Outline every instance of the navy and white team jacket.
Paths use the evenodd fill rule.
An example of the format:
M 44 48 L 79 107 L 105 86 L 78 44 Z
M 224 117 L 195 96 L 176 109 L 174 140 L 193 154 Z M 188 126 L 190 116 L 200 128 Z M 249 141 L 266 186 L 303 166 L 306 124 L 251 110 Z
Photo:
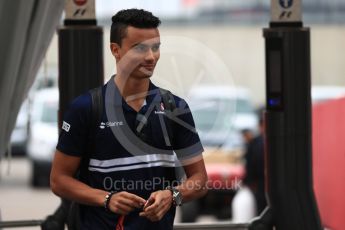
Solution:
M 142 107 L 138 113 L 128 105 L 121 96 L 113 80 L 111 80 L 102 87 L 103 99 L 104 104 L 102 118 L 97 128 L 92 127 L 92 106 L 91 95 L 87 93 L 76 98 L 71 104 L 69 109 L 64 116 L 62 130 L 60 134 L 57 149 L 65 154 L 82 158 L 81 173 L 80 179 L 94 188 L 110 191 L 126 191 L 137 195 L 147 200 L 152 192 L 163 189 L 176 183 L 175 169 L 177 158 L 181 161 L 200 158 L 203 150 L 199 137 L 195 130 L 195 126 L 192 115 L 186 102 L 182 99 L 174 95 L 177 111 L 175 118 L 168 122 L 164 105 L 157 87 L 150 81 L 149 93 Z M 82 229 L 108 229 L 113 230 L 121 224 L 125 230 L 144 229 L 172 229 L 175 213 L 175 207 L 171 208 L 159 222 L 152 222 L 145 218 L 138 215 L 141 210 L 132 211 L 128 216 L 123 216 L 107 211 L 102 207 L 95 207 L 82 205 L 80 213 Z M 171 144 L 164 138 L 168 132 L 173 133 L 173 140 Z M 138 132 L 138 118 L 144 119 L 147 118 Z M 89 148 L 92 140 L 94 148 Z M 170 127 L 171 131 L 167 131 Z

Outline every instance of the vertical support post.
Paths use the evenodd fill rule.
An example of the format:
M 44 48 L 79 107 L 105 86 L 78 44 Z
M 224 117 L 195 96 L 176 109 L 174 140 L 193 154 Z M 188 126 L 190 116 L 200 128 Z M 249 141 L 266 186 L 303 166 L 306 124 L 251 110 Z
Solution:
M 104 81 L 103 60 L 103 29 L 97 25 L 95 14 L 95 0 L 67 0 L 65 8 L 66 17 L 64 21 L 64 25 L 58 29 L 59 61 L 59 89 L 60 93 L 59 112 L 59 127 L 61 127 L 62 117 L 72 99 L 90 89 L 102 85 Z
M 264 229 L 291 230 L 321 230 L 320 218 L 313 191 L 312 172 L 311 127 L 311 106 L 310 33 L 309 28 L 303 27 L 301 12 L 301 0 L 271 0 L 271 18 L 270 27 L 263 30 L 266 48 L 266 81 L 265 146 L 266 190 L 269 206 L 260 217 L 252 222 L 249 229 L 255 230 Z

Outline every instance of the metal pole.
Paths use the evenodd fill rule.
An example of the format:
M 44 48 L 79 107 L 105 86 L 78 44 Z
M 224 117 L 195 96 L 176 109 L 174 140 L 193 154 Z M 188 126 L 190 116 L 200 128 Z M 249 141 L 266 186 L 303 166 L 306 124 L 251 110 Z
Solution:
M 14 228 L 25 227 L 40 226 L 43 221 L 44 220 L 22 220 L 20 221 L 0 221 L 0 229 L 5 228 Z
M 248 224 L 234 224 L 227 222 L 219 222 L 217 223 L 207 224 L 195 223 L 175 224 L 174 226 L 174 230 L 182 230 L 186 229 L 191 230 L 222 230 L 220 229 L 227 230 L 247 230 L 248 228 Z

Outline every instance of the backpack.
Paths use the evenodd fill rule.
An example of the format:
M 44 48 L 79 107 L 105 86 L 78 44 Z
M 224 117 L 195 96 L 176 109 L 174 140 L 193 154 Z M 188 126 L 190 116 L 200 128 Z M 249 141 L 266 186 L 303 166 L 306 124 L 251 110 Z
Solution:
M 88 148 L 93 152 L 95 151 L 95 135 L 97 128 L 98 128 L 102 118 L 103 108 L 103 103 L 102 86 L 89 90 L 91 96 L 92 104 L 92 111 L 91 120 L 89 128 L 89 144 Z M 80 215 L 79 204 L 73 201 L 69 210 L 69 213 L 67 221 L 67 225 L 69 230 L 80 230 Z M 174 115 L 174 111 L 176 108 L 176 104 L 172 93 L 168 90 L 159 87 L 159 91 L 162 98 L 162 101 L 165 107 L 165 111 L 166 111 Z M 165 119 L 166 124 L 166 128 L 167 133 L 164 134 L 165 141 L 172 146 L 173 140 L 173 136 L 172 123 L 171 119 Z M 175 172 L 178 177 L 182 177 L 184 173 L 182 166 L 175 168 Z M 86 161 L 89 159 L 83 159 Z

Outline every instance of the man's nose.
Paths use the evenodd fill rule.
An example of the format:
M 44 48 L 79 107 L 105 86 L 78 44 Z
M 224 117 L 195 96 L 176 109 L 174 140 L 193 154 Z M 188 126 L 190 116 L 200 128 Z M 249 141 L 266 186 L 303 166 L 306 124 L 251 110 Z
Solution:
M 150 49 L 149 49 L 146 54 L 145 59 L 147 61 L 153 61 L 155 59 L 154 54 L 154 52 Z

